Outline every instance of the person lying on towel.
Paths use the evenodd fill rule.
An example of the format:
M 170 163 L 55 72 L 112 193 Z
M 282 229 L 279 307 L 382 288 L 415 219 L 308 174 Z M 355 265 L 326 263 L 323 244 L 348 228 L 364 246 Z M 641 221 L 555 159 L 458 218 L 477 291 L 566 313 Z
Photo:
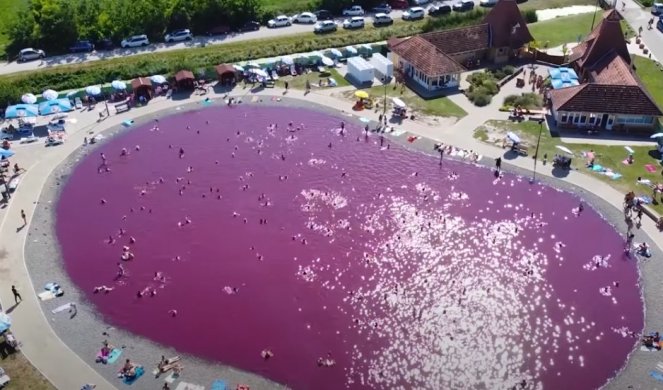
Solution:
M 124 366 L 122 368 L 119 373 L 121 377 L 128 378 L 132 378 L 136 376 L 136 369 L 140 367 L 139 365 L 136 365 L 131 362 L 130 359 L 126 359 Z

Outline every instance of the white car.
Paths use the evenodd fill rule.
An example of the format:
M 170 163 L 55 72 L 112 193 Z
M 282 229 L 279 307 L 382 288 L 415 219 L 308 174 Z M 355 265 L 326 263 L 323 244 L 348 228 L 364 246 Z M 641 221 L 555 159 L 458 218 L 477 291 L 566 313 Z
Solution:
M 271 28 L 284 27 L 289 26 L 293 23 L 292 22 L 290 18 L 284 15 L 280 15 L 268 21 L 268 27 Z
M 490 7 L 496 5 L 499 0 L 480 0 L 479 5 L 483 7 Z
M 317 22 L 317 16 L 310 12 L 304 12 L 297 15 L 292 20 L 296 23 L 309 24 L 313 24 Z
M 358 5 L 356 5 L 349 8 L 347 8 L 342 11 L 342 15 L 345 16 L 363 16 L 365 12 L 364 11 L 362 7 Z
M 164 38 L 165 42 L 170 43 L 175 42 L 192 40 L 193 36 L 190 30 L 188 29 L 183 29 L 179 30 L 176 30 L 168 34 L 166 34 Z
M 321 33 L 332 32 L 337 31 L 337 25 L 335 21 L 331 20 L 324 20 L 326 21 L 321 21 L 317 23 L 314 27 L 314 33 Z
M 346 29 L 353 29 L 364 28 L 365 24 L 364 18 L 360 16 L 357 16 L 344 20 L 343 24 L 343 28 Z
M 374 26 L 382 26 L 389 25 L 393 24 L 393 20 L 390 15 L 383 13 L 376 13 L 373 18 L 373 22 Z
M 18 57 L 18 61 L 21 62 L 32 60 L 45 58 L 45 54 L 43 50 L 39 50 L 31 48 L 25 48 L 20 51 Z
M 407 10 L 408 11 L 403 12 L 402 17 L 403 20 L 414 20 L 423 19 L 425 16 L 425 9 L 421 7 L 412 7 Z
M 138 35 L 132 36 L 126 39 L 121 41 L 121 47 L 124 48 L 146 46 L 148 46 L 150 43 L 146 35 L 142 34 L 143 35 Z
M 415 5 L 422 5 L 426 4 L 431 1 L 429 0 L 412 0 L 411 3 Z

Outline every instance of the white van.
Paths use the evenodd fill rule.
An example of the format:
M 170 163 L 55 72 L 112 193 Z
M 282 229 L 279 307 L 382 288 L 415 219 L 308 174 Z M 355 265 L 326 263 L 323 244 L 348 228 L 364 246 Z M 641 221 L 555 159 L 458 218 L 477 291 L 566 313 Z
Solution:
M 663 3 L 657 3 L 659 2 L 655 3 L 654 3 L 651 8 L 651 13 L 655 15 L 659 15 L 663 14 Z

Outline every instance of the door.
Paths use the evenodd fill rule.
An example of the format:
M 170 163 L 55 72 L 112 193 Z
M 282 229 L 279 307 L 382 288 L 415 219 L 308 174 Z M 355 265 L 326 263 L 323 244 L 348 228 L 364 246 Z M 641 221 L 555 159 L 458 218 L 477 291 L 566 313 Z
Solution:
M 614 116 L 609 116 L 605 127 L 607 130 L 611 130 L 613 126 L 614 120 Z
M 601 122 L 600 124 L 601 128 L 605 129 L 608 121 L 609 115 L 610 114 L 604 114 L 602 117 Z

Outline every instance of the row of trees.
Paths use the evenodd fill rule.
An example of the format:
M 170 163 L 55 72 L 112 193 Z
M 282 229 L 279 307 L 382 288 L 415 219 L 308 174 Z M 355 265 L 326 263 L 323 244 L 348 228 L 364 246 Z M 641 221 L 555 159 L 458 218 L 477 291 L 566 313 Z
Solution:
M 339 13 L 345 7 L 356 4 L 369 8 L 378 4 L 382 0 L 313 0 L 303 9 L 299 9 L 287 0 L 282 0 L 282 7 L 272 2 L 269 8 L 263 8 L 263 0 L 30 0 L 28 7 L 20 12 L 8 28 L 10 43 L 7 52 L 14 55 L 23 47 L 36 47 L 54 53 L 66 51 L 76 39 L 89 39 L 95 41 L 105 38 L 110 38 L 116 43 L 129 36 L 137 34 L 147 34 L 150 39 L 157 41 L 161 40 L 165 32 L 179 28 L 190 28 L 194 34 L 202 35 L 219 26 L 236 28 L 251 20 L 257 20 L 263 23 L 268 19 L 281 12 L 294 12 L 322 8 Z

